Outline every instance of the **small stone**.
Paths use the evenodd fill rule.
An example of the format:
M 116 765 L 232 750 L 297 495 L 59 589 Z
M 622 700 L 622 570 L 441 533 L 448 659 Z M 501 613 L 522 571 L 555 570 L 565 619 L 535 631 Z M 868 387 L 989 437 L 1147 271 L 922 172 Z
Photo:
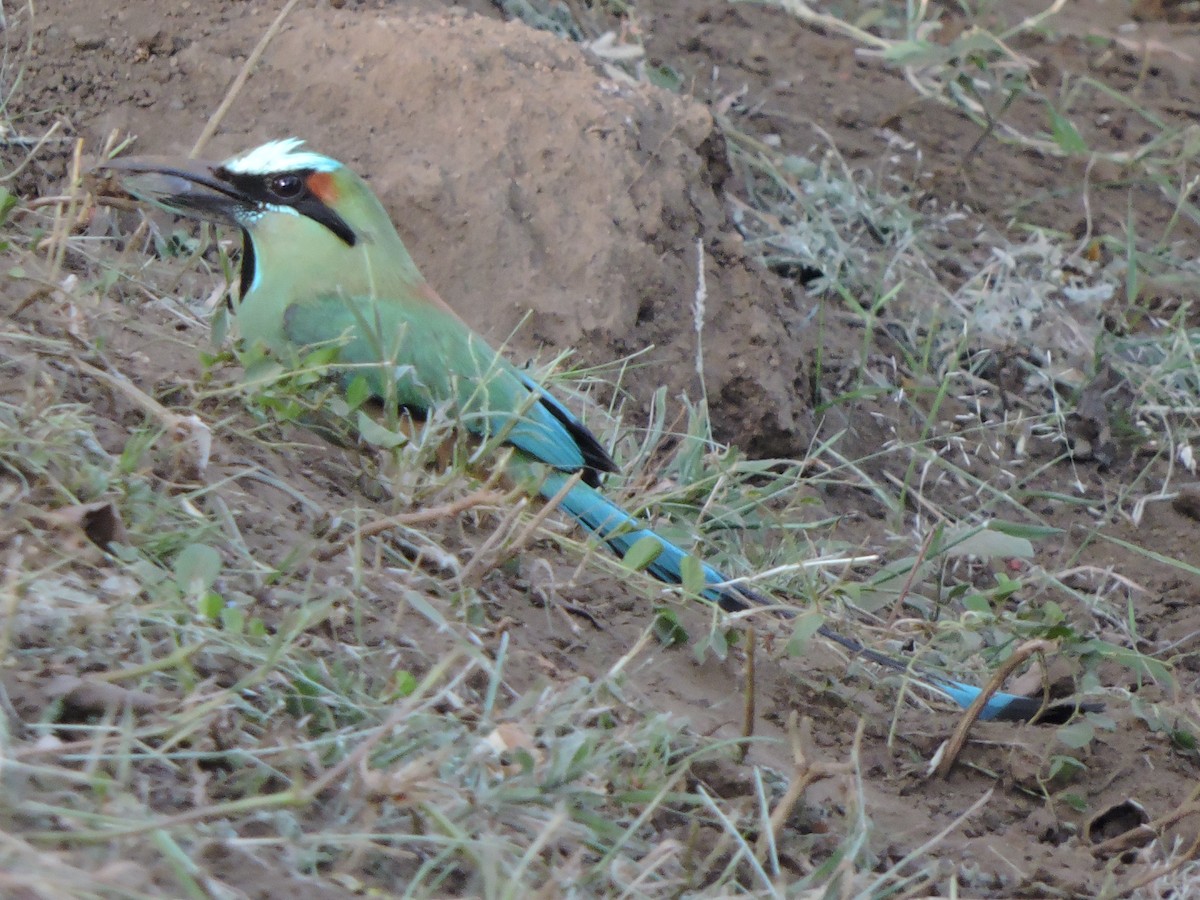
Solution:
M 76 50 L 90 51 L 102 48 L 105 44 L 105 35 L 81 25 L 76 25 L 69 28 L 68 35 Z
M 184 46 L 186 42 L 172 35 L 162 28 L 148 28 L 135 36 L 136 49 L 148 55 L 164 57 L 170 56 Z

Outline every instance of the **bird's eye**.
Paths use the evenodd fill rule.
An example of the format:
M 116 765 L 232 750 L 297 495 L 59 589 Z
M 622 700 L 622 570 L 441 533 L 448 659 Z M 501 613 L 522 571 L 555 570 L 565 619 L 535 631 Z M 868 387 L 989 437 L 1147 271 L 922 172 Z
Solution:
M 304 181 L 299 175 L 292 173 L 271 176 L 267 186 L 271 193 L 278 199 L 286 201 L 296 200 L 303 192 L 305 187 Z

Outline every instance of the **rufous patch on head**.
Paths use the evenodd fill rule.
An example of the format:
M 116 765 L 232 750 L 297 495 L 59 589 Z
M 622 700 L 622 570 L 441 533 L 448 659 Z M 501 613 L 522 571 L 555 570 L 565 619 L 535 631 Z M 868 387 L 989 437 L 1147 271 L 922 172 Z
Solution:
M 323 171 L 314 171 L 306 178 L 306 185 L 311 193 L 327 206 L 331 206 L 337 202 L 339 195 L 332 173 Z

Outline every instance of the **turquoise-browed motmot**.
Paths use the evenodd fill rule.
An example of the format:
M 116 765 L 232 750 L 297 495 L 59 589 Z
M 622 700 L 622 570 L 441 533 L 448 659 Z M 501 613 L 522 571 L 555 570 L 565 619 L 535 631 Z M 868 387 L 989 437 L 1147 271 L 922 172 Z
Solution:
M 652 537 L 661 548 L 646 569 L 661 582 L 681 584 L 684 551 L 655 533 L 600 493 L 601 476 L 618 469 L 607 451 L 576 417 L 536 382 L 495 351 L 444 303 L 421 275 L 382 205 L 361 177 L 333 159 L 304 149 L 301 140 L 272 141 L 218 164 L 166 164 L 134 159 L 111 162 L 133 194 L 181 214 L 228 223 L 241 229 L 245 238 L 236 324 L 244 348 L 263 348 L 282 362 L 297 364 L 306 352 L 330 347 L 347 380 L 362 377 L 377 400 L 418 413 L 451 404 L 458 420 L 476 435 L 501 439 L 513 448 L 510 466 L 532 472 L 538 463 L 546 472 L 538 490 L 545 499 L 562 494 L 559 507 L 621 555 L 642 538 Z M 981 690 L 873 651 L 823 625 L 819 634 L 881 665 L 905 672 L 966 708 Z M 980 713 L 984 719 L 1062 721 L 1075 707 L 1066 705 L 1045 710 L 1039 700 L 996 692 Z M 771 603 L 758 592 L 735 584 L 711 566 L 703 565 L 704 597 L 730 612 Z

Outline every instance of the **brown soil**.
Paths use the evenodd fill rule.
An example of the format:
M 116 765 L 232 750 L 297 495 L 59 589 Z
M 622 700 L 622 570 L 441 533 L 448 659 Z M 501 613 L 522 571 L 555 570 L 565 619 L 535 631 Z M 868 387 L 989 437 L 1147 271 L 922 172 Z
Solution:
M 608 78 L 574 45 L 495 18 L 485 3 L 468 12 L 425 3 L 316 5 L 295 12 L 232 107 L 208 153 L 218 157 L 268 139 L 296 135 L 369 175 L 430 282 L 474 325 L 521 360 L 574 347 L 580 364 L 600 365 L 652 346 L 625 376 L 626 421 L 640 423 L 656 386 L 698 396 L 693 305 L 699 247 L 703 246 L 707 299 L 704 340 L 705 378 L 718 437 L 757 455 L 800 456 L 820 430 L 811 413 L 809 299 L 801 288 L 756 267 L 727 219 L 722 145 L 705 104 L 747 88 L 742 127 L 804 151 L 828 134 L 847 160 L 868 169 L 888 156 L 883 126 L 918 144 L 926 195 L 913 202 L 970 205 L 1004 230 L 1014 218 L 1072 232 L 1083 217 L 1079 169 L 984 141 L 966 170 L 960 163 L 980 135 L 960 118 L 933 104 L 918 104 L 896 71 L 855 55 L 849 42 L 804 28 L 779 11 L 716 0 L 658 0 L 640 9 L 649 55 L 677 67 L 695 88 L 695 101 Z M 945 867 L 973 874 L 972 890 L 998 896 L 1088 896 L 1107 878 L 1138 871 L 1139 857 L 1098 857 L 1079 831 L 1092 815 L 1132 798 L 1154 818 L 1175 810 L 1197 778 L 1196 758 L 1176 752 L 1118 695 L 1107 706 L 1117 726 L 1078 752 L 1088 771 L 1072 785 L 1083 811 L 1046 801 L 1040 779 L 1049 756 L 1063 751 L 1052 728 L 978 727 L 957 771 L 946 781 L 921 777 L 923 761 L 954 724 L 951 716 L 903 712 L 901 749 L 886 742 L 890 708 L 866 685 L 849 700 L 820 685 L 845 667 L 823 649 L 805 660 L 763 661 L 759 675 L 760 735 L 777 738 L 791 709 L 811 717 L 814 745 L 831 760 L 846 759 L 860 714 L 885 725 L 868 727 L 860 759 L 880 865 L 888 865 L 949 827 L 935 852 Z M 114 128 L 137 135 L 140 153 L 186 152 L 278 8 L 264 3 L 43 0 L 21 95 L 28 134 L 59 117 L 93 149 Z M 1068 3 L 1054 41 L 1029 41 L 1017 49 L 1041 61 L 1043 84 L 1069 72 L 1100 73 L 1170 122 L 1194 121 L 1199 42 L 1187 26 L 1150 16 L 1138 37 L 1158 42 L 1150 50 L 1123 37 L 1124 3 Z M 1097 518 L 1048 500 L 1041 519 L 1066 529 L 1059 539 L 1039 544 L 1039 565 L 1118 572 L 1141 588 L 1129 593 L 1145 651 L 1169 646 L 1183 692 L 1195 689 L 1198 579 L 1090 537 Z M 580 644 L 563 636 L 562 625 L 510 590 L 514 654 L 542 678 L 605 672 L 646 626 L 646 610 L 611 601 L 596 606 L 599 623 Z M 654 702 L 687 718 L 698 732 L 737 735 L 741 713 L 739 659 L 696 664 L 689 652 L 660 651 L 641 666 L 637 687 Z M 1193 563 L 1200 523 L 1167 503 L 1153 502 L 1134 526 L 1113 501 L 1136 469 L 1119 466 L 1103 473 L 1087 462 L 1046 473 L 1048 491 L 1078 479 L 1113 535 Z M 122 308 L 100 306 L 91 327 L 107 333 L 149 390 L 168 392 L 206 337 L 162 310 L 139 311 L 135 332 Z M 1113 178 L 1090 196 L 1099 229 L 1120 229 L 1131 208 L 1143 234 L 1162 231 L 1162 204 Z M 244 500 L 238 520 L 263 553 L 280 553 L 295 539 L 278 528 L 280 496 L 264 487 Z M 862 333 L 829 323 L 822 391 L 834 391 L 841 368 L 853 370 Z M 303 491 L 336 509 L 349 485 L 330 485 L 320 461 L 334 450 L 306 448 Z M 861 495 L 818 496 L 823 514 L 849 516 L 843 534 L 862 546 L 878 537 L 857 512 Z M 891 435 L 883 403 L 835 425 L 853 429 L 865 451 Z M 1080 121 L 1103 122 L 1111 144 L 1139 141 L 1120 109 L 1075 110 Z M 1104 668 L 1110 686 L 1160 697 L 1160 686 L 1137 684 L 1126 669 Z M 787 770 L 783 741 L 756 749 L 750 760 Z M 30 173 L 53 193 L 62 159 L 38 162 Z M 218 435 L 213 481 L 237 463 Z M 809 808 L 846 801 L 816 786 L 805 798 Z M 1045 121 L 1033 106 L 1012 111 L 1032 129 Z M 991 799 L 963 823 L 951 823 L 990 789 Z M 1174 238 L 1195 245 L 1197 228 L 1184 222 Z M 1196 835 L 1194 818 L 1162 838 Z M 946 253 L 979 254 L 987 250 L 965 242 Z M 618 599 L 621 586 L 604 581 L 601 590 Z

